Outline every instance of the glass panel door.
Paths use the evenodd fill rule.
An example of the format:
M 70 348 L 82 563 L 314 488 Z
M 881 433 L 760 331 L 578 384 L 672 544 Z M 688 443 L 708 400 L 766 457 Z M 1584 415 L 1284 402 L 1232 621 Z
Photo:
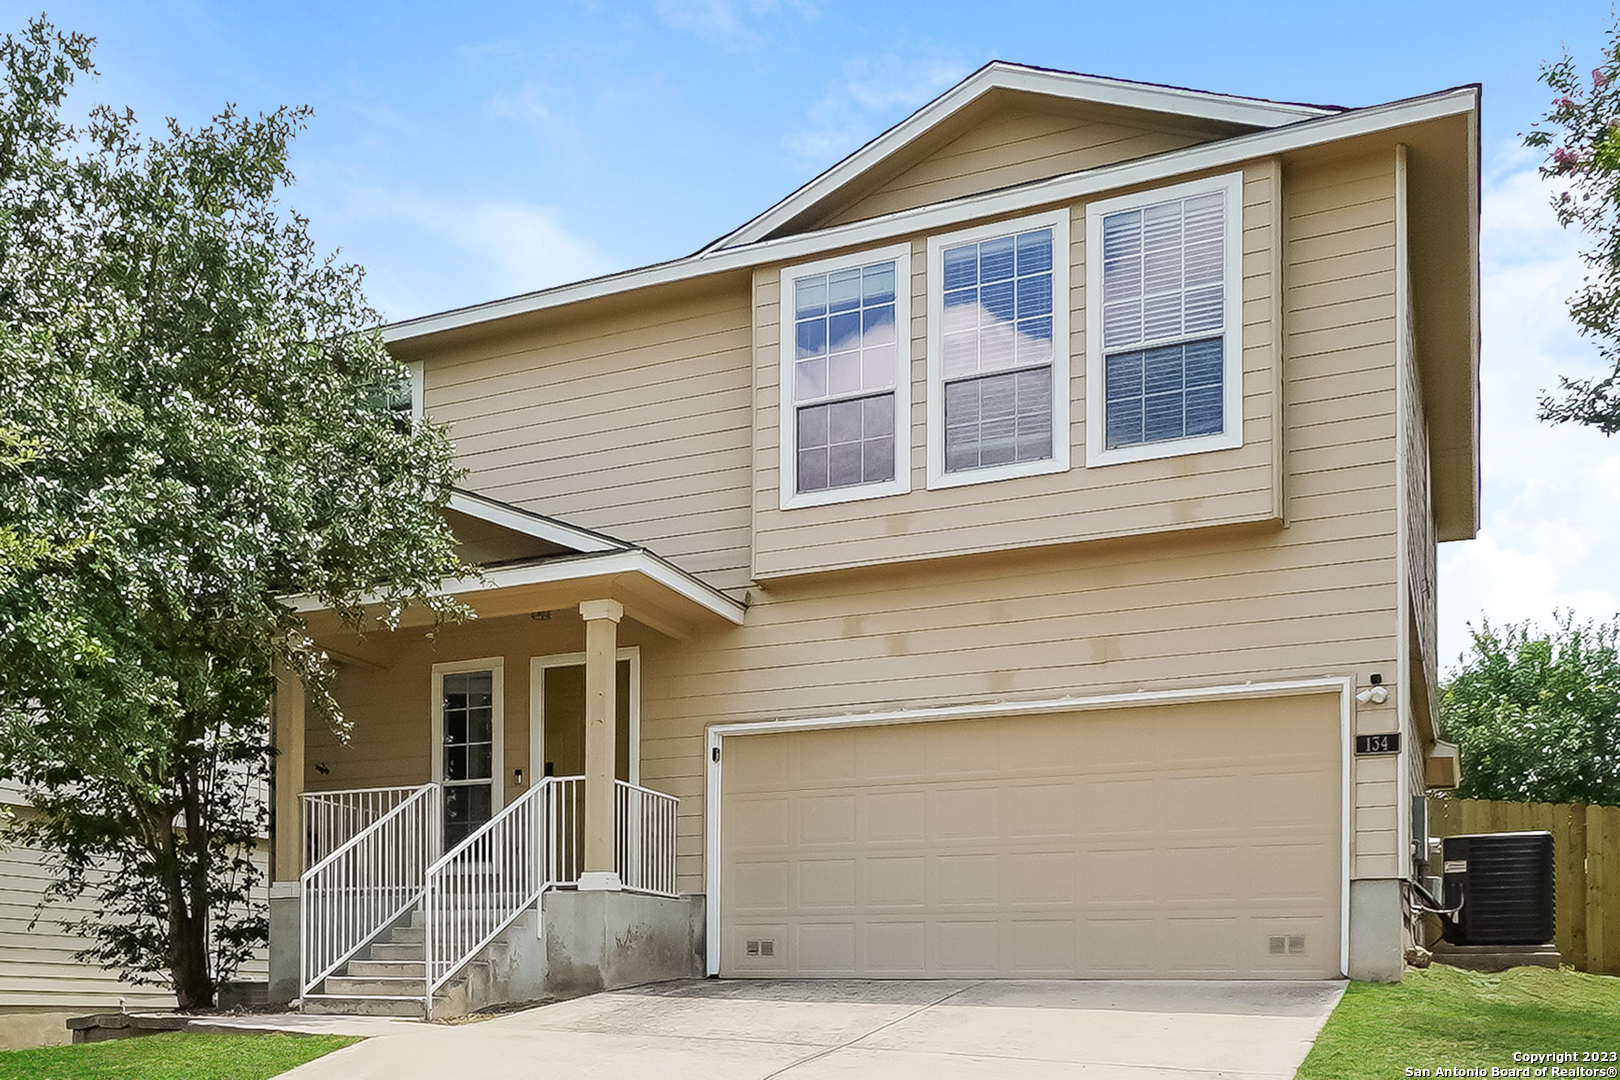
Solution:
M 493 812 L 494 724 L 493 671 L 484 670 L 443 674 L 443 745 L 441 749 L 445 819 L 444 844 L 447 851 L 489 820 Z

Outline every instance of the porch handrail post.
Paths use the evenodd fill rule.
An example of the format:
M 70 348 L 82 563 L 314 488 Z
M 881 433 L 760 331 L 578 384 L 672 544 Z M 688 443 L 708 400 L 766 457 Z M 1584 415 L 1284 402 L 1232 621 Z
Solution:
M 584 866 L 577 886 L 582 890 L 618 890 L 623 887 L 616 868 L 616 797 L 615 778 L 617 710 L 617 626 L 625 611 L 619 602 L 607 599 L 581 602 L 580 611 L 586 628 L 585 706 Z

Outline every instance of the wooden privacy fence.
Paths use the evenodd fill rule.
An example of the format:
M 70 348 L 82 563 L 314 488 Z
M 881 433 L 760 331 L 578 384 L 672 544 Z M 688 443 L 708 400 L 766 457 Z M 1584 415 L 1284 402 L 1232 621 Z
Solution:
M 1444 798 L 1430 800 L 1430 834 L 1437 837 L 1492 832 L 1547 831 L 1553 835 L 1555 872 L 1556 944 L 1563 962 L 1592 973 L 1620 974 L 1620 808 L 1567 804 L 1522 803 Z

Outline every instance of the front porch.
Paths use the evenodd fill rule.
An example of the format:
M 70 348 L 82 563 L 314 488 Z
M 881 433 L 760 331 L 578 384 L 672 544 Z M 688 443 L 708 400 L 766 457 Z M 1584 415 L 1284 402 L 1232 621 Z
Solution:
M 743 606 L 645 551 L 510 508 L 462 498 L 460 512 L 484 550 L 482 577 L 444 585 L 476 618 L 429 635 L 427 613 L 407 610 L 396 629 L 359 636 L 313 599 L 294 598 L 311 636 L 338 664 L 337 698 L 354 733 L 342 739 L 306 713 L 303 687 L 290 675 L 280 680 L 274 705 L 275 770 L 271 915 L 271 995 L 306 1008 L 432 1015 L 500 1001 L 574 992 L 702 972 L 702 897 L 681 898 L 677 886 L 678 793 L 641 783 L 640 697 L 643 655 L 666 657 L 680 642 L 741 624 Z M 616 954 L 612 941 L 645 939 L 656 971 Z
M 665 939 L 653 951 L 669 954 L 664 970 L 634 964 L 640 981 L 696 975 L 702 956 L 693 932 L 702 924 L 701 906 L 675 892 L 676 798 L 621 780 L 614 780 L 610 870 L 587 871 L 587 777 L 546 777 L 446 851 L 444 784 L 305 793 L 300 802 L 305 868 L 298 881 L 298 998 L 304 1011 L 424 1016 L 455 1015 L 489 1004 L 598 989 L 618 980 L 578 970 L 593 944 L 592 922 L 605 922 L 611 905 L 619 923 L 629 917 Z M 626 958 L 604 956 L 596 945 L 597 966 L 623 966 Z

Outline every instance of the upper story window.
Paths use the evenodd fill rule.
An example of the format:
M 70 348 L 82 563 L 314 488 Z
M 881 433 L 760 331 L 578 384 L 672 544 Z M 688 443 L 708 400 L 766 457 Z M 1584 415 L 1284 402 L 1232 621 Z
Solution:
M 1065 470 L 1069 463 L 1068 212 L 1062 211 L 958 232 L 929 239 L 928 455 L 930 487 L 946 487 Z
M 909 492 L 910 246 L 899 247 L 784 269 L 781 281 L 781 417 L 780 504 L 785 509 Z
M 1234 447 L 1242 445 L 1241 328 L 1241 173 L 1093 203 L 1087 209 L 1087 465 L 1100 465 Z

